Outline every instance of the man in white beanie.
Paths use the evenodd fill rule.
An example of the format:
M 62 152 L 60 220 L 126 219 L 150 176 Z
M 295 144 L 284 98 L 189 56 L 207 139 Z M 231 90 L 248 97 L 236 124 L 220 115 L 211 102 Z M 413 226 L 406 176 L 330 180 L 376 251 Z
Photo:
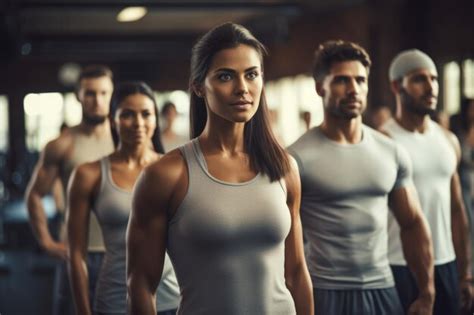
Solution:
M 399 116 L 390 120 L 382 126 L 382 131 L 386 133 L 398 143 L 407 149 L 413 163 L 413 179 L 418 192 L 423 212 L 430 226 L 433 241 L 435 270 L 435 293 L 434 314 L 459 314 L 460 310 L 470 311 L 472 293 L 471 286 L 470 251 L 468 223 L 461 195 L 461 189 L 457 168 L 460 157 L 460 148 L 457 138 L 450 132 L 446 130 L 430 119 L 430 114 L 435 113 L 439 87 L 436 66 L 430 57 L 421 51 L 414 49 L 401 52 L 393 60 L 390 66 L 389 75 L 392 90 L 395 95 Z M 418 296 L 416 284 L 404 258 L 400 238 L 400 229 L 393 216 L 389 214 L 389 258 L 399 295 L 405 310 Z

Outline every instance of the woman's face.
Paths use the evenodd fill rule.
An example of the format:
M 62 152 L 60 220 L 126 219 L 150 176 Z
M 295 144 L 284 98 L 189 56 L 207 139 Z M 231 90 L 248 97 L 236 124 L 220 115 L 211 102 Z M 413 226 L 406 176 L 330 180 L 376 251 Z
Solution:
M 204 97 L 210 114 L 220 117 L 228 121 L 237 123 L 249 121 L 253 116 L 258 108 L 262 91 L 263 83 L 261 64 L 261 60 L 258 52 L 252 47 L 245 45 L 240 45 L 234 48 L 225 49 L 218 52 L 214 56 L 202 86 L 198 89 L 200 96 Z
M 115 115 L 114 120 L 115 126 L 121 142 L 122 144 L 136 145 L 149 142 L 156 128 L 156 113 L 153 101 L 148 96 L 137 93 L 128 96 L 120 103 Z

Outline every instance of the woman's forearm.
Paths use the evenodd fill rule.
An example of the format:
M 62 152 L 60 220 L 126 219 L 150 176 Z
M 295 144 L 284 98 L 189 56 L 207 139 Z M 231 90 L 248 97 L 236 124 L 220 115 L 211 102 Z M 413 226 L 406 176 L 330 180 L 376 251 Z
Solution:
M 88 278 L 87 265 L 84 257 L 77 255 L 72 255 L 69 261 L 69 274 L 75 307 L 76 314 L 92 315 L 89 299 Z

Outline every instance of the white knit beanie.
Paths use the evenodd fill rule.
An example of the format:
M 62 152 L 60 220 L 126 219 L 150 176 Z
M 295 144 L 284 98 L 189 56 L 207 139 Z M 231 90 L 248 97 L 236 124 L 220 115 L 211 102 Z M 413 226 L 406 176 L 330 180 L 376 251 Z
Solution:
M 433 61 L 428 55 L 421 51 L 416 49 L 411 49 L 400 52 L 392 61 L 389 70 L 389 77 L 390 81 L 394 81 L 400 79 L 407 74 L 415 70 L 420 69 L 427 69 L 433 71 L 436 75 L 437 73 L 436 67 Z

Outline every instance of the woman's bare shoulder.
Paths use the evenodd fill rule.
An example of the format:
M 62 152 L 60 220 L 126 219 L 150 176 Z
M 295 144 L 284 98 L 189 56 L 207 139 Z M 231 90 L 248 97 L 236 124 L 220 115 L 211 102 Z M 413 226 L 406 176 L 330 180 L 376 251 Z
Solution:
M 91 162 L 81 164 L 74 169 L 72 176 L 70 181 L 77 185 L 81 186 L 94 187 L 99 180 L 101 175 L 100 160 Z
M 148 213 L 146 209 L 152 213 L 161 213 L 156 209 L 161 209 L 170 213 L 174 213 L 176 206 L 182 199 L 187 188 L 187 169 L 185 160 L 179 150 L 173 150 L 162 157 L 157 161 L 152 163 L 146 167 L 140 176 L 134 190 L 134 208 L 140 209 L 141 213 Z
M 176 149 L 164 155 L 156 161 L 153 162 L 145 168 L 143 173 L 145 177 L 150 177 L 153 182 L 166 182 L 171 184 L 177 182 L 182 176 L 185 171 L 186 173 L 186 162 L 179 149 Z

